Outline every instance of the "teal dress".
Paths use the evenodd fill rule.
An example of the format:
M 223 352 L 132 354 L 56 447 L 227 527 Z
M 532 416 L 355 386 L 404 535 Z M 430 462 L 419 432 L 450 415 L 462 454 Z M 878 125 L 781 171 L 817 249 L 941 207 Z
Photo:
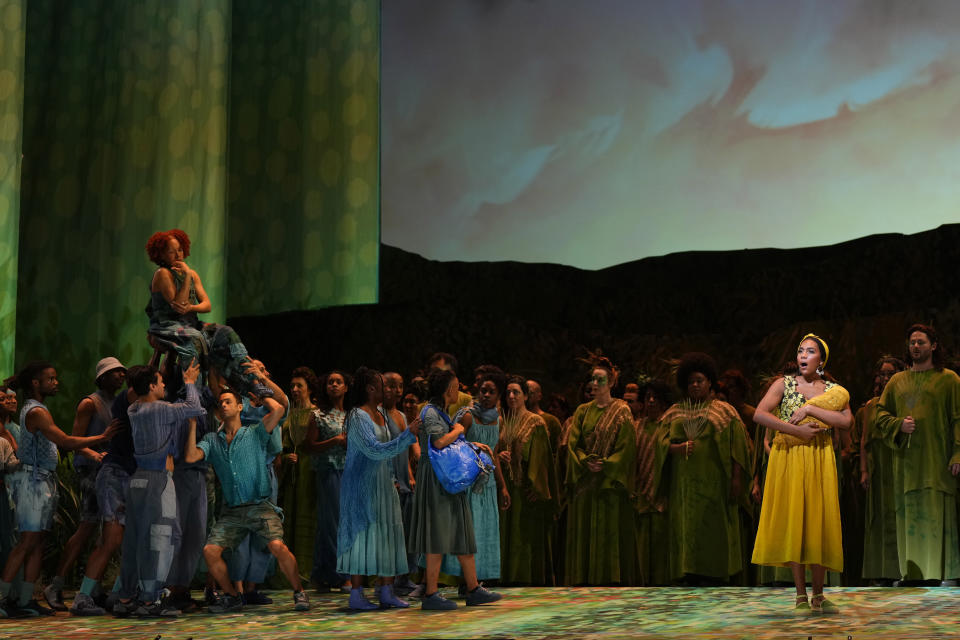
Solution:
M 477 579 L 481 581 L 499 579 L 501 575 L 500 519 L 497 499 L 498 495 L 495 475 L 491 473 L 468 493 L 477 549 L 475 556 Z M 465 436 L 470 442 L 480 442 L 495 450 L 498 444 L 500 435 L 500 421 L 498 417 L 497 422 L 490 424 L 481 424 L 475 420 Z M 452 555 L 444 555 L 441 571 L 449 575 L 461 576 L 461 567 L 456 557 Z

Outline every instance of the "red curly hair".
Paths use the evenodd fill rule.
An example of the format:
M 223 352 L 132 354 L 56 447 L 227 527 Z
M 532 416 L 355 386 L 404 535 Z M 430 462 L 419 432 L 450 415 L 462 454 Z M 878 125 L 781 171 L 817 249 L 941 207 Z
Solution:
M 184 259 L 190 256 L 190 240 L 188 235 L 182 230 L 177 228 L 166 231 L 159 231 L 151 235 L 147 242 L 145 247 L 150 260 L 157 265 L 164 266 L 163 255 L 167 249 L 170 238 L 174 238 L 178 241 L 183 252 Z

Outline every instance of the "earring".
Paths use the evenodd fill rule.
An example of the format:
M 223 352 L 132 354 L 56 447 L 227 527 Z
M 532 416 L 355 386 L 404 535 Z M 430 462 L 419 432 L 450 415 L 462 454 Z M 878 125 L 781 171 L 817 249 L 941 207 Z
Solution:
M 824 371 L 823 366 L 821 365 L 819 365 L 816 370 L 817 374 L 821 376 L 823 375 Z

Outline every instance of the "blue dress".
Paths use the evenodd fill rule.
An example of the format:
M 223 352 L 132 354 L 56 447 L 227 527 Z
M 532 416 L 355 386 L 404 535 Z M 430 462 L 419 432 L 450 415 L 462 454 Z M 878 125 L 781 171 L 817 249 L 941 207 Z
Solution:
M 340 526 L 338 541 L 337 572 L 349 575 L 395 576 L 407 573 L 407 556 L 400 502 L 393 480 L 393 458 L 416 440 L 411 432 L 405 431 L 392 441 L 387 427 L 376 424 L 366 411 L 354 409 L 348 416 L 345 428 L 348 440 L 346 464 L 341 485 L 340 508 Z
M 499 579 L 501 574 L 501 551 L 498 495 L 495 474 L 491 473 L 483 483 L 482 488 L 476 487 L 468 492 L 477 549 L 475 556 L 477 576 L 478 581 Z M 495 450 L 499 441 L 500 433 L 500 422 L 499 417 L 496 423 L 484 424 L 475 421 L 465 436 L 470 442 L 480 442 Z M 461 567 L 455 555 L 444 555 L 441 571 L 451 576 L 461 576 Z

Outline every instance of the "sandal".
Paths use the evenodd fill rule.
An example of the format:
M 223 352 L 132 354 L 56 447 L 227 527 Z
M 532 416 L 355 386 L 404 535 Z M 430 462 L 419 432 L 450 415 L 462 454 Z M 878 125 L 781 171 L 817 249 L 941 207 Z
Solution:
M 810 606 L 811 612 L 822 614 L 835 614 L 839 613 L 839 608 L 833 603 L 825 598 L 826 597 L 822 594 L 816 594 L 812 597 Z
M 809 603 L 808 603 L 806 594 L 796 596 L 795 605 L 793 612 L 794 615 L 806 615 L 811 612 L 811 608 Z

